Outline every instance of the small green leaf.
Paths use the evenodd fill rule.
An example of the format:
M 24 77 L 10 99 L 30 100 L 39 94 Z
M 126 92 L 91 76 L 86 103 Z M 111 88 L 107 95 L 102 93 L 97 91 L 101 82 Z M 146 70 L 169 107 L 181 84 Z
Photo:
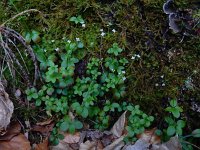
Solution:
M 192 131 L 192 135 L 193 137 L 200 138 L 200 129 L 194 129 L 196 130 Z
M 63 131 L 67 131 L 69 127 L 69 126 L 68 122 L 62 122 L 60 126 L 60 130 Z
M 78 42 L 78 46 L 76 47 L 80 48 L 83 48 L 84 46 L 82 42 Z
M 76 129 L 80 129 L 83 128 L 83 125 L 80 121 L 76 120 L 74 121 L 74 125 Z
M 174 108 L 172 111 L 172 113 L 175 118 L 179 118 L 180 117 L 180 113 L 178 109 Z
M 31 37 L 33 42 L 36 43 L 40 42 L 41 40 L 40 36 L 38 35 L 41 34 L 37 31 L 33 30 L 32 31 Z
M 177 122 L 177 126 L 180 128 L 184 128 L 186 124 L 185 121 L 181 120 L 178 120 Z
M 169 126 L 167 129 L 167 135 L 170 136 L 171 136 L 175 134 L 176 130 L 174 126 Z
M 65 138 L 63 134 L 58 134 L 58 138 L 61 140 L 63 140 Z
M 40 106 L 41 104 L 41 100 L 36 100 L 36 104 L 35 102 L 36 106 Z
M 176 107 L 177 105 L 177 100 L 174 100 L 174 99 L 170 101 L 170 105 L 173 107 Z
M 75 128 L 74 124 L 70 124 L 69 127 L 69 132 L 73 134 L 75 132 Z
M 82 115 L 83 118 L 86 118 L 88 115 L 88 109 L 85 107 L 84 107 L 81 115 Z

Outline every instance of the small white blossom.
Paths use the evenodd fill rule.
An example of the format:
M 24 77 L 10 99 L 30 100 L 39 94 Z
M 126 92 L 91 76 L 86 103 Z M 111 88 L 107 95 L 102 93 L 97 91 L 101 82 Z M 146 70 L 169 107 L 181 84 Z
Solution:
M 160 85 L 158 84 L 157 82 L 155 85 L 156 87 Z
M 61 49 L 57 48 L 54 50 L 58 52 L 58 51 Z
M 125 71 L 122 71 L 122 74 L 125 74 Z
M 135 58 L 135 56 L 132 56 L 131 59 L 134 60 Z
M 103 31 L 101 34 L 102 37 L 106 35 L 105 34 Z
M 139 58 L 142 57 L 138 54 L 135 56 Z
M 69 40 L 66 42 L 71 43 L 71 41 Z
M 162 83 L 162 86 L 165 86 L 165 83 Z
M 44 48 L 44 52 L 47 52 L 46 48 L 45 50 Z
M 164 78 L 164 75 L 161 75 L 163 76 L 159 76 L 162 78 Z
M 115 33 L 117 31 L 114 29 L 112 29 L 112 32 Z
M 80 40 L 80 38 L 76 38 L 76 41 L 79 42 Z
M 103 29 L 100 29 L 101 32 L 103 32 Z
M 83 23 L 82 26 L 84 28 L 87 26 Z
M 121 78 L 123 79 L 124 82 L 126 79 L 126 77 Z
M 51 40 L 52 43 L 56 41 L 55 40 Z
M 66 38 L 67 37 L 63 37 L 62 40 L 65 40 Z

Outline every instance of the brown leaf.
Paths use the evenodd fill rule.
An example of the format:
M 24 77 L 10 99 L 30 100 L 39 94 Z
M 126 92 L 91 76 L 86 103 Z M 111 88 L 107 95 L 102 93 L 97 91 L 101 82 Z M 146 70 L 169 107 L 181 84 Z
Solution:
M 144 140 L 142 139 L 140 139 L 136 141 L 134 145 L 130 145 L 125 148 L 125 150 L 149 150 L 149 148 L 150 144 Z
M 137 135 L 137 138 L 140 139 L 141 139 L 147 142 L 147 143 L 154 144 L 159 144 L 161 142 L 161 138 L 155 134 L 156 128 L 154 128 L 150 130 L 145 130 L 144 133 Z
M 121 150 L 121 149 L 125 144 L 123 140 L 124 138 L 124 136 L 122 136 L 116 140 L 111 144 L 104 148 L 103 150 Z
M 5 92 L 4 87 L 1 81 L 0 82 L 0 130 L 5 129 L 6 129 L 10 122 L 10 118 L 11 119 L 14 108 L 14 106 L 12 102 L 9 98 L 9 95 Z
M 64 137 L 65 137 L 62 141 L 69 144 L 76 143 L 78 143 L 80 139 L 80 132 L 77 132 L 73 135 L 74 134 L 64 133 Z
M 35 124 L 38 125 L 43 126 L 51 124 L 53 121 L 52 119 L 48 119 L 48 120 L 41 122 Z
M 88 141 L 90 140 L 86 141 L 85 143 L 81 143 L 80 146 L 79 150 L 95 150 L 96 144 L 94 141 Z
M 7 127 L 7 132 L 2 136 L 0 136 L 0 141 L 3 140 L 10 140 L 13 138 L 11 137 L 15 137 L 14 136 L 19 134 L 21 130 L 21 126 L 20 126 L 19 122 L 15 121 L 17 122 L 11 122 L 8 128 Z
M 122 137 L 120 136 L 122 135 L 125 128 L 126 120 L 126 112 L 128 111 L 125 111 L 120 117 L 114 125 L 111 130 L 111 131 L 113 134 L 114 135 L 118 137 Z
M 182 150 L 182 149 L 181 145 L 177 136 L 173 136 L 175 137 L 171 137 L 169 141 L 165 143 L 158 145 L 153 145 L 151 149 L 149 150 Z
M 0 141 L 0 150 L 30 150 L 31 148 L 30 143 L 24 135 L 20 133 L 19 135 L 15 136 L 9 141 Z
M 74 144 L 79 142 L 80 138 L 80 134 L 81 133 L 77 132 L 73 135 L 68 133 L 61 133 L 63 134 L 65 138 L 62 140 L 60 140 L 59 144 L 55 146 L 53 146 L 49 149 L 54 150 L 72 150 L 72 147 L 71 149 L 70 144 Z
M 49 146 L 48 148 L 49 142 L 47 137 L 43 142 L 35 145 L 34 150 L 49 150 Z
M 44 125 L 33 125 L 32 129 L 30 130 L 33 131 L 39 132 L 46 136 L 48 136 L 52 130 L 54 126 L 54 124 L 52 121 L 50 124 Z

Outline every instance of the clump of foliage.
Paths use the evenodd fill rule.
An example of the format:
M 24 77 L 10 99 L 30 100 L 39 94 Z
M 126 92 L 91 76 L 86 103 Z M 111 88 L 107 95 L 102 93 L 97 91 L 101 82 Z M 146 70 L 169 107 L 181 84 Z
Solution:
M 82 122 L 89 119 L 94 120 L 95 124 L 93 126 L 99 129 L 106 129 L 110 124 L 111 114 L 117 111 L 128 110 L 131 112 L 130 121 L 130 125 L 128 129 L 137 134 L 143 132 L 145 127 L 149 127 L 154 117 L 149 118 L 146 114 L 139 110 L 138 106 L 127 105 L 127 106 L 124 110 L 116 100 L 123 98 L 126 92 L 125 83 L 126 79 L 125 74 L 126 74 L 125 67 L 128 62 L 127 58 L 119 57 L 122 50 L 116 42 L 110 47 L 107 52 L 109 55 L 105 59 L 94 57 L 90 58 L 85 69 L 85 73 L 82 77 L 75 73 L 76 65 L 80 61 L 76 56 L 76 51 L 84 48 L 84 44 L 80 41 L 70 42 L 72 41 L 64 41 L 59 43 L 60 47 L 55 49 L 47 49 L 37 46 L 35 48 L 35 52 L 40 64 L 41 73 L 42 77 L 46 83 L 37 92 L 35 88 L 27 89 L 26 92 L 29 100 L 35 101 L 36 106 L 44 106 L 47 114 L 51 116 L 56 114 L 58 121 L 50 139 L 54 144 L 58 144 L 58 138 L 63 138 L 59 134 L 58 130 L 65 131 L 69 131 L 70 133 L 74 133 L 76 129 L 79 129 L 83 127 Z M 74 120 L 68 116 L 68 112 L 73 112 L 78 118 Z M 141 120 L 139 125 L 133 124 L 139 120 Z M 52 41 L 44 41 L 48 43 L 52 43 Z M 58 41 L 53 41 L 53 45 L 55 43 Z

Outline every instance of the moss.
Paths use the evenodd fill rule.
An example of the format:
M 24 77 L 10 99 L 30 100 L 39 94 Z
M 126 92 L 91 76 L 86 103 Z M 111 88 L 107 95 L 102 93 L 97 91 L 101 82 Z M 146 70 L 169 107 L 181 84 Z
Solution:
M 0 5 L 0 18 L 4 21 L 18 12 L 28 9 L 33 8 L 40 10 L 44 15 L 33 14 L 21 18 L 9 25 L 21 33 L 25 30 L 35 29 L 41 32 L 43 37 L 47 37 L 50 39 L 61 39 L 65 37 L 69 39 L 74 39 L 78 37 L 84 41 L 89 56 L 107 57 L 106 51 L 114 41 L 118 43 L 125 49 L 124 54 L 130 61 L 127 71 L 127 100 L 135 104 L 140 104 L 143 109 L 148 113 L 158 114 L 160 116 L 165 115 L 163 109 L 163 103 L 165 106 L 170 98 L 182 98 L 184 102 L 185 113 L 189 110 L 190 106 L 189 98 L 194 97 L 200 102 L 199 87 L 200 80 L 199 75 L 200 68 L 199 64 L 200 46 L 200 38 L 192 36 L 185 37 L 183 34 L 174 34 L 168 27 L 168 16 L 162 12 L 162 6 L 165 0 L 122 0 L 106 3 L 101 1 L 87 0 L 48 0 L 44 1 L 38 0 L 27 0 L 25 1 L 15 2 L 14 5 L 7 4 L 6 9 Z M 69 22 L 69 17 L 81 15 L 86 22 L 86 29 Z M 186 80 L 188 76 L 193 76 L 193 81 L 196 87 L 193 91 L 181 92 Z M 179 8 L 183 9 L 188 7 L 189 1 L 185 0 L 179 0 L 175 2 Z M 101 41 L 100 30 L 102 27 L 107 34 Z M 130 58 L 135 54 L 140 54 L 142 59 L 134 60 Z M 111 29 L 116 29 L 117 31 L 114 35 Z M 113 25 L 107 26 L 110 22 Z M 197 74 L 192 73 L 197 70 Z M 164 79 L 160 77 L 164 75 Z M 90 45 L 93 41 L 93 46 Z M 166 85 L 162 86 L 163 82 Z

